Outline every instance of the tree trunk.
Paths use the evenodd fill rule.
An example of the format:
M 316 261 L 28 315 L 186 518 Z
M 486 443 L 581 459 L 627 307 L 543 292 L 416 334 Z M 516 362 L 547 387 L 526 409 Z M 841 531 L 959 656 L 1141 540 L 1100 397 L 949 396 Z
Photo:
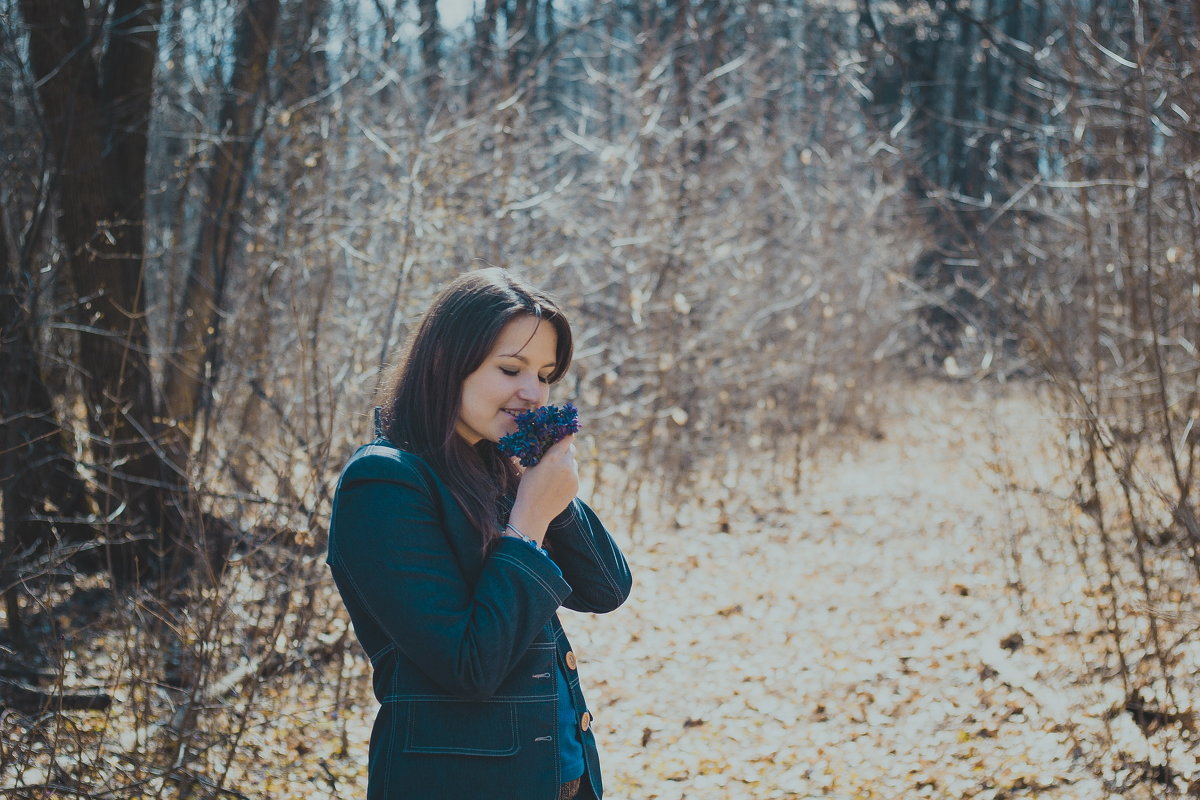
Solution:
M 438 13 L 437 0 L 418 0 L 420 33 L 419 39 L 423 68 L 423 82 L 427 107 L 432 112 L 436 107 L 440 98 L 442 84 L 441 63 L 441 46 L 442 32 Z
M 256 138 L 256 118 L 266 81 L 267 66 L 279 12 L 279 0 L 254 0 L 245 4 L 239 18 L 235 40 L 235 63 L 220 112 L 220 136 L 214 151 L 196 249 L 191 259 L 166 376 L 167 410 L 176 427 L 175 449 L 190 453 L 201 413 L 206 410 L 221 368 L 219 346 L 225 291 Z
M 26 634 L 18 602 L 19 584 L 29 577 L 25 565 L 60 542 L 91 539 L 92 528 L 77 521 L 88 513 L 86 493 L 68 451 L 67 437 L 57 422 L 51 396 L 42 378 L 35 347 L 34 319 L 31 299 L 26 289 L 30 273 L 10 263 L 10 251 L 4 226 L 0 222 L 0 373 L 6 377 L 0 384 L 0 489 L 3 509 L 0 548 L 0 590 L 4 595 L 9 634 L 18 650 L 29 651 L 32 645 Z
M 108 555 L 115 578 L 136 579 L 178 531 L 176 474 L 162 452 L 152 390 L 143 272 L 146 147 L 161 4 L 152 0 L 114 0 L 107 41 L 97 66 L 84 7 L 80 0 L 20 0 L 19 6 L 29 29 L 29 51 L 55 167 L 54 184 L 60 211 L 58 222 L 67 268 L 78 302 L 79 333 L 77 358 L 99 482 L 98 509 L 107 524 Z M 120 541 L 137 535 L 141 542 Z
M 729 23 L 729 10 L 725 0 L 707 0 L 706 7 L 708 14 L 708 41 L 706 49 L 706 55 L 703 72 L 707 75 L 720 67 L 726 59 L 727 37 L 726 29 Z M 725 98 L 719 78 L 709 79 L 706 89 L 708 109 L 712 109 L 719 105 Z
M 381 37 L 382 39 L 379 51 L 380 67 L 380 77 L 389 76 L 379 89 L 379 99 L 380 107 L 387 108 L 392 105 L 396 91 L 396 76 L 403 73 L 403 66 L 394 62 L 403 58 L 403 51 L 396 47 L 398 36 L 398 22 L 401 17 L 404 0 L 373 0 L 382 25 Z M 395 56 L 400 53 L 400 59 Z
M 77 520 L 87 513 L 86 493 L 68 451 L 66 437 L 56 418 L 51 395 L 42 378 L 34 342 L 34 322 L 30 300 L 24 288 L 28 283 L 28 273 L 19 275 L 8 261 L 4 231 L 0 228 L 0 371 L 6 378 L 0 385 L 0 417 L 5 421 L 0 430 L 0 487 L 3 491 L 3 530 L 7 553 L 44 548 L 57 541 L 87 539 L 91 529 Z
M 278 96 L 280 101 L 288 109 L 302 104 L 308 106 L 318 94 L 328 86 L 329 65 L 326 50 L 328 39 L 328 0 L 300 0 L 289 5 L 288 11 L 278 23 L 280 42 L 288 45 L 286 52 L 278 52 L 273 72 L 284 85 Z
M 535 9 L 531 8 L 531 0 L 510 0 L 506 21 L 507 25 L 506 47 L 508 64 L 507 79 L 509 84 L 515 86 L 520 79 L 522 70 L 528 65 L 532 57 L 534 42 L 533 24 Z
M 549 110 L 552 117 L 557 116 L 560 111 L 565 108 L 562 96 L 565 82 L 562 77 L 564 69 L 563 57 L 570 55 L 561 52 L 547 62 L 545 95 L 549 103 Z M 558 50 L 557 43 L 559 32 L 553 0 L 544 0 L 542 23 L 542 34 L 546 43 L 553 43 Z
M 690 0 L 681 0 L 675 5 L 670 42 L 673 49 L 672 67 L 675 86 L 677 115 L 681 128 L 685 128 L 691 116 L 691 104 L 692 74 L 695 56 L 695 40 L 691 35 L 692 27 L 690 18 L 692 13 Z M 682 155 L 687 152 L 687 134 L 680 136 L 680 149 Z
M 474 80 L 469 81 L 467 88 L 469 104 L 474 102 L 481 87 L 489 88 L 494 78 L 495 48 L 495 36 L 497 25 L 497 17 L 502 5 L 502 0 L 484 0 L 484 5 L 480 17 L 475 20 L 474 35 L 474 43 L 471 54 L 471 72 Z

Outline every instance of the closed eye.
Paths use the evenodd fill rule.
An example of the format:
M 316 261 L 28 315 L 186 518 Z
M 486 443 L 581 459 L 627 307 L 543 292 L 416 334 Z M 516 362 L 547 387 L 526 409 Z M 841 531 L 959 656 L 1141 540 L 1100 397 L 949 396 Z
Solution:
M 520 369 L 516 368 L 503 367 L 499 367 L 500 371 L 505 375 L 511 377 L 517 377 L 520 373 Z M 539 375 L 538 378 L 541 383 L 548 384 L 550 383 L 549 374 L 545 375 Z

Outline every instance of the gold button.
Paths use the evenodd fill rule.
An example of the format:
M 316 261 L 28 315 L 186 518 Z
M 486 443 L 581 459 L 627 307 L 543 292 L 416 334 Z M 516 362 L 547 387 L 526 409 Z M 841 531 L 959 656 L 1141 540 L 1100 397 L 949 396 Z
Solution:
M 577 668 L 577 661 L 573 651 L 568 651 L 565 655 L 565 663 L 569 669 L 574 670 Z
M 589 712 L 584 712 L 581 717 L 580 725 L 581 731 L 586 731 L 589 729 L 591 721 L 591 716 Z

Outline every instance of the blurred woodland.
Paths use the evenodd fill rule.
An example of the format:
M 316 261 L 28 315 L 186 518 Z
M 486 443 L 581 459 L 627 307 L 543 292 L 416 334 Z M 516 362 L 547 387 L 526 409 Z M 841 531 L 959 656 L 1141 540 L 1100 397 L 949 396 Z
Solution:
M 883 413 L 915 373 L 948 382 L 1037 383 L 1060 420 L 1053 437 L 1070 517 L 1023 536 L 1005 556 L 1016 567 L 1054 544 L 1067 548 L 1096 614 L 1096 661 L 1076 678 L 1120 690 L 1112 715 L 1134 720 L 1148 750 L 1138 769 L 1112 770 L 1130 753 L 1099 747 L 1091 763 L 1115 796 L 1199 796 L 1200 546 L 1200 0 L 612 0 L 475 0 L 461 23 L 434 0 L 0 0 L 0 615 L 0 797 L 298 797 L 292 788 L 256 788 L 253 737 L 308 703 L 335 716 L 355 710 L 366 667 L 328 580 L 322 552 L 331 491 L 343 459 L 369 435 L 373 390 L 417 317 L 447 278 L 485 262 L 508 267 L 557 294 L 573 314 L 578 359 L 555 397 L 581 406 L 588 490 L 632 537 L 701 503 L 722 531 L 760 495 L 801 490 L 817 455 L 847 437 L 884 438 Z M 341 727 L 343 759 L 365 758 L 366 739 Z M 338 766 L 321 760 L 323 796 L 338 796 Z M 1055 494 L 1014 477 L 1006 492 Z M 993 797 L 1037 794 L 1033 783 Z

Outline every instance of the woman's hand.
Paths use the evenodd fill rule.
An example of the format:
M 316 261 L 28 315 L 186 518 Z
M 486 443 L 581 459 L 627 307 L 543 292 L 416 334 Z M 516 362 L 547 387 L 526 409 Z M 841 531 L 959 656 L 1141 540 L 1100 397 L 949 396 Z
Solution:
M 542 457 L 538 464 L 523 471 L 513 508 L 510 514 L 510 523 L 527 536 L 541 544 L 549 524 L 576 496 L 579 486 L 578 470 L 575 458 L 574 436 L 568 436 L 551 446 Z

